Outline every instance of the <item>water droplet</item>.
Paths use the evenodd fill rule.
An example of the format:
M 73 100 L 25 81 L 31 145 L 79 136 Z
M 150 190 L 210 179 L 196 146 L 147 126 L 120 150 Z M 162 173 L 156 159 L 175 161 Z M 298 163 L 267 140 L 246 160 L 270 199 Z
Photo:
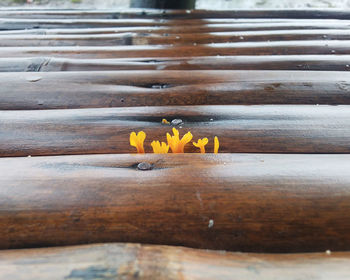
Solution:
M 180 119 L 174 119 L 171 121 L 171 125 L 175 126 L 178 125 L 183 124 L 183 121 Z
M 212 228 L 214 226 L 214 222 L 211 218 L 209 221 L 208 228 Z
M 239 37 L 240 40 L 244 40 L 244 37 L 242 36 Z

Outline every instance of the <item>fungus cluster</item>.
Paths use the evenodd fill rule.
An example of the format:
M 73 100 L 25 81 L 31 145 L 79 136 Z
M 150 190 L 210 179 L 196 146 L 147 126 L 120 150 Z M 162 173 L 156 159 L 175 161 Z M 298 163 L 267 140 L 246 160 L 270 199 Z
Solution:
M 166 133 L 167 143 L 158 141 L 152 141 L 151 145 L 154 153 L 159 154 L 164 154 L 168 153 L 170 148 L 172 153 L 184 153 L 184 149 L 186 144 L 187 144 L 192 140 L 193 136 L 189 131 L 180 139 L 179 131 L 175 128 L 172 129 L 173 135 Z M 146 138 L 146 134 L 143 130 L 137 133 L 133 132 L 130 135 L 130 145 L 136 148 L 138 153 L 144 153 L 144 141 Z M 200 153 L 205 153 L 205 147 L 209 141 L 207 137 L 202 139 L 198 139 L 198 141 L 193 143 L 194 146 L 200 149 Z M 218 153 L 219 147 L 219 141 L 217 135 L 214 138 L 214 153 Z

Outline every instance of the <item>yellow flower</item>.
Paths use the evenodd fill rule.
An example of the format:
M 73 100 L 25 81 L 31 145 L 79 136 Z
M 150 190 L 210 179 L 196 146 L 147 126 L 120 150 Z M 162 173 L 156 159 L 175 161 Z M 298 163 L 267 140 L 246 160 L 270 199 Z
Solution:
M 130 145 L 137 148 L 137 153 L 145 153 L 144 150 L 144 141 L 146 137 L 146 133 L 142 131 L 141 131 L 137 133 L 137 136 L 135 132 L 132 132 L 130 135 Z
M 166 142 L 161 142 L 161 145 L 159 141 L 154 141 L 151 143 L 152 149 L 153 147 L 153 152 L 157 154 L 164 154 L 168 153 L 169 147 L 170 146 L 165 143 Z
M 162 124 L 166 124 L 169 125 L 171 123 L 166 120 L 167 119 L 162 119 Z
M 215 136 L 214 139 L 214 153 L 217 154 L 219 149 L 219 141 L 217 136 Z
M 181 140 L 180 140 L 179 136 L 179 132 L 177 129 L 173 128 L 172 130 L 174 135 L 172 136 L 168 133 L 166 134 L 167 138 L 168 146 L 169 144 L 171 151 L 172 149 L 172 153 L 184 153 L 184 149 L 185 145 L 191 141 L 193 136 L 192 135 L 190 132 L 188 132 L 183 136 Z
M 208 143 L 208 138 L 204 138 L 202 139 L 198 139 L 198 140 L 197 144 L 196 142 L 193 142 L 193 145 L 198 148 L 200 148 L 200 152 L 203 153 L 205 153 L 205 145 L 209 144 Z

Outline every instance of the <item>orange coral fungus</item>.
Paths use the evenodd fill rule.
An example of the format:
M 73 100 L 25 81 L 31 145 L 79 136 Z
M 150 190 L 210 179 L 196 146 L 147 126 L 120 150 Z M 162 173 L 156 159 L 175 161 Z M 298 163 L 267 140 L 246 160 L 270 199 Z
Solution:
M 196 142 L 193 142 L 193 145 L 198 148 L 200 148 L 200 152 L 203 153 L 205 153 L 205 145 L 209 144 L 208 143 L 208 138 L 204 138 L 202 139 L 198 139 L 198 140 L 197 144 Z
M 173 133 L 174 135 L 172 136 L 168 133 L 166 134 L 168 143 L 169 146 L 172 151 L 172 153 L 184 153 L 184 149 L 185 145 L 191 141 L 193 136 L 192 136 L 191 132 L 187 132 L 182 138 L 181 141 L 179 137 L 179 132 L 177 129 L 173 128 Z
M 217 154 L 219 149 L 219 141 L 217 136 L 215 136 L 214 139 L 214 153 Z
M 164 154 L 168 153 L 169 147 L 170 146 L 165 143 L 165 142 L 154 141 L 151 143 L 152 149 L 153 147 L 153 152 L 157 154 Z
M 136 134 L 137 133 L 133 132 L 130 135 L 130 145 L 137 148 L 137 153 L 145 153 L 144 150 L 144 141 L 146 137 L 146 133 L 142 131 L 141 131 Z
M 169 125 L 171 123 L 165 119 L 162 119 L 162 124 L 166 124 Z

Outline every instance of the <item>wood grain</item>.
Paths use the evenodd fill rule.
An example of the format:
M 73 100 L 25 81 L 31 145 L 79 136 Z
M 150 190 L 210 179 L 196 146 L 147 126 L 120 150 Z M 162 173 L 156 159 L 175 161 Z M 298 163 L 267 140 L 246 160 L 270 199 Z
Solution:
M 130 70 L 293 70 L 326 71 L 350 71 L 350 55 L 337 56 L 331 55 L 289 55 L 287 56 L 236 56 L 214 57 L 194 57 L 150 58 L 108 59 L 76 59 L 47 57 L 25 58 L 0 58 L 0 72 L 46 72 L 69 71 L 107 71 Z
M 172 126 L 162 124 L 161 121 L 164 117 L 170 121 L 174 119 L 180 119 L 184 122 L 177 126 L 182 135 L 188 131 L 192 132 L 195 141 L 199 138 L 207 137 L 211 140 L 207 147 L 207 152 L 213 152 L 213 142 L 214 136 L 218 136 L 220 140 L 220 151 L 231 153 L 239 152 L 278 153 L 350 153 L 350 113 L 349 106 L 273 106 L 226 106 L 142 107 L 128 108 L 61 110 L 17 111 L 0 111 L 0 156 L 54 155 L 66 154 L 113 153 L 133 153 L 137 150 L 129 145 L 129 136 L 132 131 L 145 131 L 147 135 L 145 146 L 147 153 L 152 151 L 150 144 L 153 140 L 166 141 L 166 133 L 171 132 Z M 187 152 L 199 153 L 199 149 L 190 144 L 186 148 Z
M 8 17 L 13 18 L 62 18 L 79 19 L 84 18 L 111 19 L 144 18 L 173 18 L 188 19 L 223 18 L 242 18 L 279 19 L 350 19 L 350 14 L 348 11 L 333 9 L 298 9 L 268 10 L 264 9 L 254 10 L 196 10 L 172 10 L 150 9 L 110 9 L 106 10 L 86 9 L 76 9 L 72 10 L 58 9 L 47 9 L 43 10 L 39 9 L 32 9 L 26 10 L 22 8 L 9 8 L 3 7 L 1 11 L 0 16 L 4 18 Z
M 331 29 L 327 31 L 320 29 L 318 30 L 294 30 L 260 31 L 232 32 L 226 32 L 171 34 L 164 36 L 164 34 L 140 33 L 130 32 L 111 34 L 93 34 L 59 35 L 7 34 L 0 35 L 0 47 L 17 46 L 15 47 L 24 46 L 107 46 L 130 45 L 145 45 L 168 44 L 201 44 L 218 43 L 266 41 L 311 40 L 350 40 L 350 33 L 346 30 Z
M 53 248 L 0 251 L 0 279 L 25 279 L 29 280 L 48 279 L 112 279 L 146 279 L 155 280 L 160 279 L 173 280 L 178 279 L 209 280 L 213 279 L 232 280 L 239 280 L 256 279 L 263 280 L 278 279 L 283 273 L 283 279 L 288 280 L 328 279 L 341 280 L 347 280 L 350 276 L 350 254 L 346 252 L 333 253 L 291 254 L 256 254 L 220 252 L 179 247 L 131 244 L 109 243 L 105 244 L 87 245 L 58 248 Z
M 101 107 L 159 106 L 174 105 L 195 105 L 250 104 L 350 104 L 349 86 L 350 73 L 331 71 L 212 71 L 148 71 L 143 71 L 52 72 L 30 73 L 0 73 L 0 110 L 30 109 L 51 109 Z
M 316 54 L 320 55 L 331 54 L 350 54 L 349 40 L 325 40 L 323 41 L 288 41 L 266 42 L 259 42 L 231 43 L 200 45 L 195 46 L 187 45 L 174 46 L 168 45 L 127 46 L 108 47 L 102 46 L 62 47 L 0 47 L 0 58 L 19 57 L 27 57 L 50 56 L 72 58 L 90 59 L 138 57 L 154 57 L 205 56 L 251 55 L 277 55 Z
M 137 242 L 147 244 L 163 244 L 222 250 L 265 252 L 300 252 L 350 250 L 350 222 L 348 218 L 350 207 L 350 155 L 226 154 L 177 154 L 159 155 L 150 154 L 146 155 L 93 155 L 19 158 L 0 158 L 1 181 L 0 201 L 0 249 L 68 245 L 99 242 Z M 148 162 L 154 168 L 145 172 L 135 168 L 141 162 Z

